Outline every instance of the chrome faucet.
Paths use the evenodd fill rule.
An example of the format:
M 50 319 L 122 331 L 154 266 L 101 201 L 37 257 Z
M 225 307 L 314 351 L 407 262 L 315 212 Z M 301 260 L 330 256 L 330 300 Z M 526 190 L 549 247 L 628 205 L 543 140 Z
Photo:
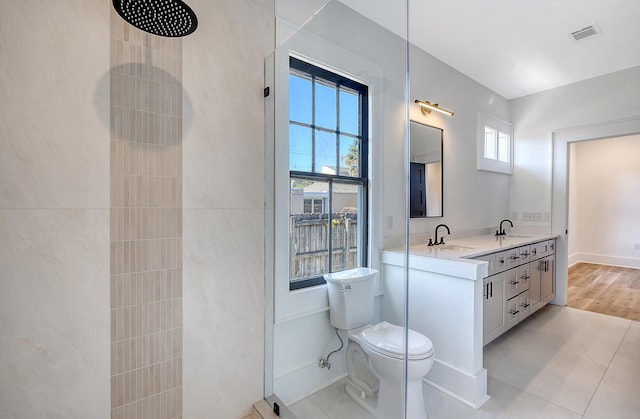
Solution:
M 448 234 L 450 235 L 450 230 L 448 226 L 444 224 L 439 224 L 435 229 L 435 242 L 432 242 L 430 238 L 429 241 L 428 246 L 438 245 L 445 244 L 444 239 L 442 236 L 440 239 L 440 241 L 438 241 L 438 230 L 441 226 L 442 227 L 446 228 Z
M 505 219 L 501 221 L 499 226 L 499 230 L 497 230 L 495 235 L 498 236 L 506 236 L 506 233 L 504 229 L 503 228 L 503 224 L 504 222 L 508 222 L 511 226 L 513 229 L 513 224 L 510 220 L 506 219 Z

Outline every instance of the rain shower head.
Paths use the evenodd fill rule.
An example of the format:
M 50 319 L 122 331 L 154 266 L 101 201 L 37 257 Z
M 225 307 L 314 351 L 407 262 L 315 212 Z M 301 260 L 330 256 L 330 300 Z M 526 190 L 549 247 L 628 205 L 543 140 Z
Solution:
M 198 23 L 196 15 L 190 7 L 181 0 L 113 0 L 113 5 L 118 14 L 126 21 L 137 28 L 149 33 L 156 35 L 168 37 L 180 37 L 188 35 L 192 33 L 196 30 Z

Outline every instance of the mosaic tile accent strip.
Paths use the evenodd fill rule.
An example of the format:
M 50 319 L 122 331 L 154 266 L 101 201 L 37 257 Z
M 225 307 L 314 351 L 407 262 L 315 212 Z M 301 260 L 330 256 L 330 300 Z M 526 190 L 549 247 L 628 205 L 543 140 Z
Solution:
M 111 417 L 118 419 L 143 418 L 182 418 L 182 124 L 182 41 L 149 35 L 125 23 L 112 8 L 111 12 L 110 75 L 110 207 L 111 395 Z

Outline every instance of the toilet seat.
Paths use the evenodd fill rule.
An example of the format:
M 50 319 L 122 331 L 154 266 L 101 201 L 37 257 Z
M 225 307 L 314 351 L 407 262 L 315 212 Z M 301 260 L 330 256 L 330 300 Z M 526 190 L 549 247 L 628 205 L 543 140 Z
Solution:
M 371 350 L 382 355 L 399 360 L 405 359 L 405 343 L 404 328 L 384 321 L 383 322 L 365 329 L 360 332 L 361 338 L 361 343 Z M 409 360 L 420 360 L 428 358 L 432 356 L 434 352 L 432 343 L 429 338 L 411 329 L 408 329 L 408 347 L 406 353 Z

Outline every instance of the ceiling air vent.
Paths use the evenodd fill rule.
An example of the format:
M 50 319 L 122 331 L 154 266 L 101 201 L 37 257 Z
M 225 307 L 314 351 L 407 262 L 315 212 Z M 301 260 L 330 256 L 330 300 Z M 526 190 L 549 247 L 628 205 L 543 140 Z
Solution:
M 580 41 L 591 38 L 598 35 L 602 34 L 602 32 L 597 24 L 592 25 L 573 32 L 571 34 L 575 41 Z

